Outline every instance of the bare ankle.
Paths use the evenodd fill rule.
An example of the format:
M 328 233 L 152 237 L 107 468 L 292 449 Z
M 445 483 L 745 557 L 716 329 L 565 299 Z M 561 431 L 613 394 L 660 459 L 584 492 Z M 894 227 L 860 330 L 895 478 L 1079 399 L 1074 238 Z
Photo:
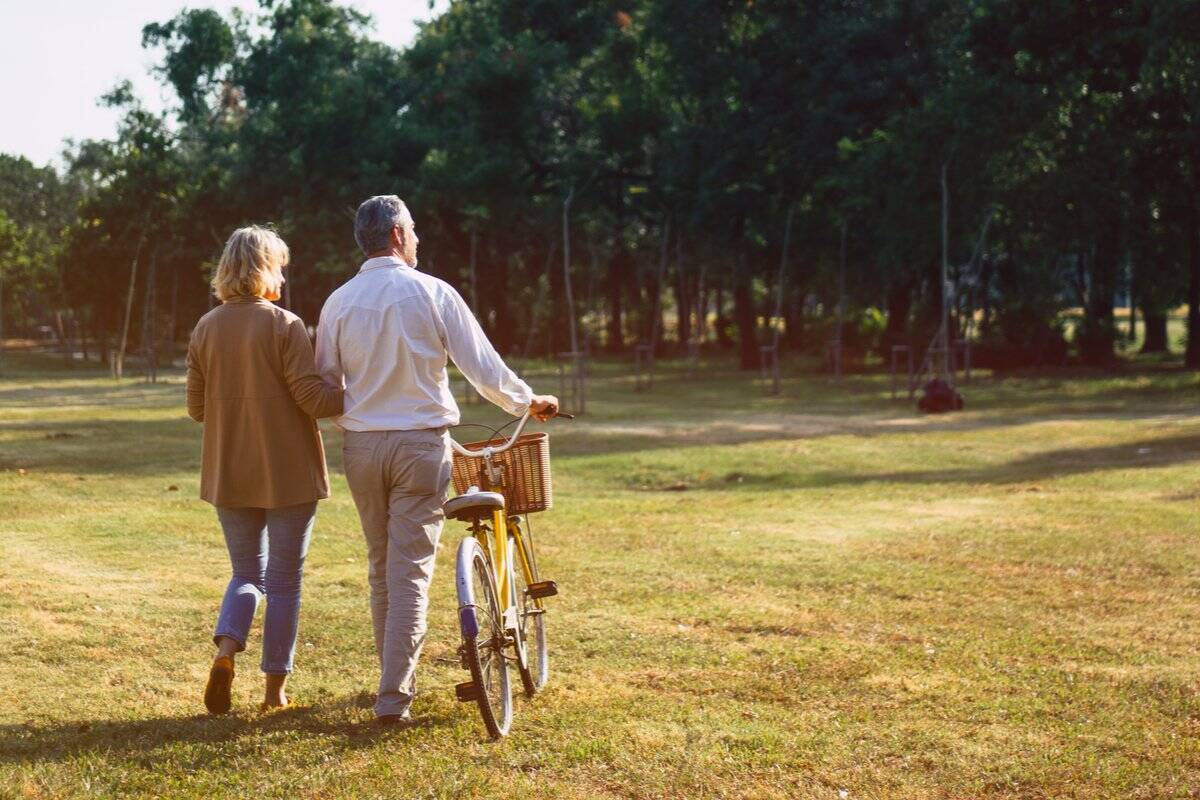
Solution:
M 284 674 L 267 674 L 265 677 L 265 683 L 264 704 L 268 706 L 284 706 L 288 703 L 285 690 L 288 675 Z
M 218 637 L 216 658 L 228 658 L 232 661 L 235 657 L 239 647 L 237 641 L 227 636 Z

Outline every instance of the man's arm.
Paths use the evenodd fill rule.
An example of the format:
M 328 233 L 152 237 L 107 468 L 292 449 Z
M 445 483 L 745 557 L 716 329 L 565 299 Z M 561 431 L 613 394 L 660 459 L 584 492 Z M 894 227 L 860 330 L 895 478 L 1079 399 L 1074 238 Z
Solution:
M 441 333 L 443 341 L 452 360 L 467 379 L 485 398 L 514 416 L 519 416 L 530 410 L 541 420 L 550 419 L 557 411 L 557 398 L 535 395 L 527 384 L 508 368 L 487 338 L 483 330 L 465 302 L 453 288 L 443 284 L 438 306 L 439 316 L 444 329 Z
M 337 340 L 336 321 L 332 319 L 333 312 L 328 301 L 321 312 L 317 328 L 315 352 L 315 363 L 317 372 L 326 382 L 335 386 L 345 388 L 344 377 Z

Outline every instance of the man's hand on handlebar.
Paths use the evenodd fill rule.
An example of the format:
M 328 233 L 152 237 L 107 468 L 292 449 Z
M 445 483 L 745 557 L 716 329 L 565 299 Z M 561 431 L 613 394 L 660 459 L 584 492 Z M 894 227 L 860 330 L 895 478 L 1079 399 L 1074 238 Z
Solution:
M 559 410 L 559 402 L 557 397 L 553 395 L 534 395 L 531 399 L 529 410 L 531 415 L 540 422 L 545 422 L 551 419 L 557 415 Z

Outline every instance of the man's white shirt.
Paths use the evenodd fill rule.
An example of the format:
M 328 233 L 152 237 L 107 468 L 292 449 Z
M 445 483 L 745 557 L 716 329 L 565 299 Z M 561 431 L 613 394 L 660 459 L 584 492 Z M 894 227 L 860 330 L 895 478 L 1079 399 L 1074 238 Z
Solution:
M 345 389 L 344 414 L 333 421 L 343 429 L 354 431 L 418 430 L 459 424 L 460 414 L 450 387 L 446 366 L 448 356 L 482 396 L 515 416 L 525 413 L 533 397 L 530 387 L 509 369 L 489 342 L 474 315 L 458 293 L 445 282 L 412 268 L 399 258 L 390 256 L 367 259 L 356 276 L 332 293 L 321 311 L 316 342 L 316 366 L 324 379 Z

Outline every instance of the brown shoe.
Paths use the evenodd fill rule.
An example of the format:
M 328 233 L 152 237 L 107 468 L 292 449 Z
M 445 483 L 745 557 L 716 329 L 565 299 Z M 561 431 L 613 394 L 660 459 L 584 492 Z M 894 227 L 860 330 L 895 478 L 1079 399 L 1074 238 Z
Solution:
M 414 721 L 408 712 L 401 714 L 393 714 L 381 715 L 376 718 L 377 724 L 385 727 L 409 725 Z
M 210 672 L 208 683 L 205 690 L 204 701 L 206 707 L 211 714 L 224 714 L 229 712 L 231 707 L 231 688 L 234 675 L 234 667 L 232 659 L 225 657 L 219 657 L 214 662 Z

